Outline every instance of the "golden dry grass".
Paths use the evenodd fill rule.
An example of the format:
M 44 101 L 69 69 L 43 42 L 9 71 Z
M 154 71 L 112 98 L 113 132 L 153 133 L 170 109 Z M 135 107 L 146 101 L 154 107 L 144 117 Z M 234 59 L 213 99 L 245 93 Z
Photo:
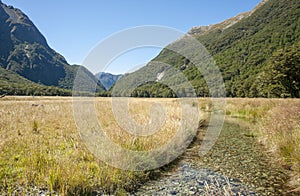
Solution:
M 114 168 L 99 160 L 89 151 L 79 135 L 73 116 L 72 103 L 72 98 L 52 97 L 6 97 L 0 100 L 0 191 L 10 194 L 18 187 L 26 187 L 20 194 L 27 194 L 26 189 L 35 186 L 55 191 L 61 195 L 74 194 L 89 194 L 96 190 L 104 190 L 108 193 L 116 192 L 121 193 L 129 189 L 141 180 L 147 179 L 149 173 L 126 171 Z M 234 117 L 243 118 L 257 122 L 253 132 L 258 138 L 277 159 L 273 159 L 289 168 L 291 172 L 290 184 L 296 189 L 300 187 L 300 163 L 300 99 L 240 99 L 227 99 L 227 115 Z M 139 151 L 154 149 L 166 143 L 174 136 L 182 118 L 182 111 L 178 99 L 130 99 L 130 115 L 135 122 L 142 125 L 151 119 L 150 111 L 152 103 L 159 103 L 164 106 L 166 116 L 162 127 L 153 135 L 146 137 L 137 137 L 126 132 L 115 120 L 110 98 L 97 98 L 95 103 L 98 119 L 106 134 L 115 142 L 126 148 Z M 194 108 L 199 102 L 199 108 L 204 111 L 211 111 L 211 100 L 199 98 L 197 103 L 187 103 Z
M 137 124 L 142 125 L 148 124 L 150 120 L 150 114 L 151 104 L 157 102 L 162 103 L 165 110 L 166 115 L 164 120 L 163 125 L 156 133 L 152 135 L 147 137 L 137 137 L 129 133 L 121 127 L 123 125 L 118 124 L 115 119 L 114 114 L 111 108 L 111 99 L 104 99 L 97 103 L 96 107 L 100 109 L 97 110 L 97 114 L 101 125 L 104 125 L 103 129 L 115 143 L 117 143 L 124 147 L 131 149 L 137 146 L 133 145 L 138 138 L 140 145 L 143 149 L 134 149 L 137 150 L 149 150 L 154 149 L 165 144 L 166 142 L 170 141 L 178 129 L 180 125 L 180 121 L 182 117 L 180 105 L 177 101 L 174 101 L 166 99 L 157 100 L 157 99 L 139 99 L 131 99 L 129 105 L 129 113 L 131 117 Z
M 293 190 L 294 191 L 300 192 L 300 104 L 299 100 L 290 100 L 288 101 L 283 101 L 276 104 L 276 106 L 269 110 L 266 114 L 260 121 L 258 124 L 259 130 L 260 140 L 267 148 L 271 153 L 276 155 L 275 161 L 277 161 L 286 168 L 291 171 L 290 173 L 291 177 L 289 183 Z
M 291 191 L 300 192 L 300 99 L 245 99 L 242 98 L 238 99 L 227 99 L 227 114 L 235 117 L 248 119 L 256 122 L 253 128 L 253 133 L 266 148 L 267 152 L 272 155 L 274 163 L 280 164 L 288 170 L 289 170 L 290 176 L 289 184 L 291 188 Z
M 124 189 L 129 189 L 140 180 L 147 179 L 148 172 L 141 172 L 125 171 L 114 168 L 98 160 L 89 151 L 79 135 L 73 117 L 72 102 L 72 98 L 50 97 L 7 97 L 0 100 L 0 187 L 1 191 L 11 194 L 17 187 L 26 187 L 21 194 L 27 194 L 26 189 L 35 186 L 57 192 L 62 195 L 73 194 L 88 194 L 96 190 L 103 190 L 107 192 L 123 192 Z M 152 136 L 146 137 L 137 137 L 128 133 L 120 127 L 114 118 L 110 98 L 97 98 L 95 104 L 97 111 L 98 120 L 106 133 L 113 141 L 126 148 L 136 150 L 147 150 L 159 147 L 169 141 L 174 135 L 179 125 L 182 117 L 180 105 L 176 99 L 130 99 L 130 113 L 132 117 L 137 123 L 142 124 L 148 122 L 150 118 L 149 113 L 150 106 L 155 102 L 161 103 L 165 109 L 166 116 L 163 125 L 159 131 Z

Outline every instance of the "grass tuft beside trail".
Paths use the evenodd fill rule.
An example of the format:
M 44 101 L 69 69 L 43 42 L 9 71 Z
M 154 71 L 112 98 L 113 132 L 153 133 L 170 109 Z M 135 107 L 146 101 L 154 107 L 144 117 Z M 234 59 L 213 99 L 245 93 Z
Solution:
M 255 122 L 255 127 L 253 127 L 253 136 L 258 137 L 258 139 L 265 147 L 267 151 L 273 158 L 274 163 L 281 165 L 289 171 L 290 175 L 290 179 L 288 184 L 293 192 L 300 192 L 300 119 L 300 99 L 244 99 L 227 99 L 227 114 L 233 117 L 244 118 Z

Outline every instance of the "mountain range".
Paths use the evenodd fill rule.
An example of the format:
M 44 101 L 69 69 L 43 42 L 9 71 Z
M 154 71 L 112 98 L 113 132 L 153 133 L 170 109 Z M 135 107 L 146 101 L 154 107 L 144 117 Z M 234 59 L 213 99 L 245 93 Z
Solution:
M 64 57 L 49 47 L 45 38 L 22 11 L 11 6 L 7 6 L 0 1 L 0 89 L 0 94 L 8 94 L 29 95 L 33 94 L 48 95 L 71 95 L 71 91 L 77 71 L 81 67 L 86 78 L 97 83 L 97 90 L 101 96 L 108 96 L 112 94 L 116 96 L 155 97 L 216 96 L 208 86 L 207 80 L 191 59 L 169 49 L 173 47 L 185 49 L 186 45 L 186 37 L 192 37 L 204 46 L 220 70 L 225 86 L 226 96 L 231 97 L 300 97 L 300 0 L 264 0 L 252 10 L 241 14 L 214 25 L 194 27 L 181 39 L 176 41 L 165 48 L 152 60 L 144 67 L 132 73 L 114 76 L 108 73 L 100 73 L 95 76 L 81 65 L 69 65 Z M 201 55 L 201 51 L 193 51 L 195 56 Z
M 0 1 L 0 44 L 0 66 L 1 70 L 0 85 L 0 93 L 13 94 L 30 94 L 33 90 L 37 94 L 43 94 L 52 95 L 55 91 L 60 95 L 70 94 L 76 73 L 79 68 L 85 69 L 86 77 L 90 78 L 99 84 L 97 85 L 98 90 L 104 90 L 104 88 L 100 82 L 94 77 L 95 76 L 83 67 L 78 65 L 69 65 L 63 56 L 49 47 L 45 38 L 27 16 L 20 10 L 11 6 L 6 5 Z
M 265 0 L 252 10 L 214 25 L 195 27 L 188 32 L 186 36 L 191 36 L 199 41 L 207 50 L 220 70 L 226 87 L 226 96 L 233 97 L 300 97 L 300 29 L 300 0 Z M 192 62 L 187 58 L 169 49 L 177 47 L 183 50 L 186 46 L 185 37 L 171 44 L 161 51 L 160 54 L 144 67 L 131 74 L 126 75 L 120 79 L 120 84 L 116 95 L 123 96 L 128 96 L 125 91 L 131 92 L 130 96 L 147 97 L 173 97 L 190 96 L 187 92 L 186 85 L 182 85 L 183 80 L 178 79 L 183 74 L 186 79 L 192 86 L 197 96 L 213 96 L 202 74 Z M 162 74 L 165 75 L 158 81 L 157 76 Z M 126 84 L 134 88 L 126 88 Z M 134 82 L 139 80 L 139 84 Z

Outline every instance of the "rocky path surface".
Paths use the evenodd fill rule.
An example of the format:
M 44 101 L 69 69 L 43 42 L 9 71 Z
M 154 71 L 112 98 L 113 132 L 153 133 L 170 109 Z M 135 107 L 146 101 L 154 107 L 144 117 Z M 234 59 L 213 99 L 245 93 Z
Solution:
M 220 173 L 213 171 L 209 169 L 198 168 L 190 164 L 185 162 L 178 167 L 176 171 L 169 173 L 167 173 L 162 177 L 156 181 L 150 181 L 137 192 L 133 195 L 233 195 L 237 194 L 248 195 L 257 195 L 250 188 L 244 185 L 239 181 L 235 179 L 229 178 L 225 176 Z
M 201 157 L 198 154 L 202 139 L 205 131 L 201 131 L 197 139 L 180 159 L 174 168 L 167 172 L 163 172 L 162 176 L 159 179 L 150 181 L 140 187 L 133 195 L 292 195 L 285 190 L 284 184 L 288 176 L 283 169 L 276 165 L 272 165 L 270 161 L 271 157 L 268 156 L 257 142 L 257 140 L 251 133 L 249 129 L 245 126 L 227 120 L 215 145 L 205 156 Z

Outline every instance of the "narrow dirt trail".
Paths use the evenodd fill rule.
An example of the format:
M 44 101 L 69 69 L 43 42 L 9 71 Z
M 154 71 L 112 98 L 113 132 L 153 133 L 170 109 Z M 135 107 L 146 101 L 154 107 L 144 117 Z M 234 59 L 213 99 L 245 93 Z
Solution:
M 220 135 L 214 146 L 205 156 L 201 157 L 198 154 L 202 139 L 205 132 L 204 130 L 200 131 L 199 135 L 196 140 L 185 153 L 179 159 L 178 163 L 169 172 L 163 172 L 162 176 L 156 180 L 150 181 L 138 189 L 133 195 L 292 195 L 286 192 L 284 186 L 287 176 L 284 170 L 278 166 L 270 163 L 270 158 L 264 151 L 262 147 L 257 143 L 257 139 L 252 135 L 250 130 L 245 126 L 227 119 Z

